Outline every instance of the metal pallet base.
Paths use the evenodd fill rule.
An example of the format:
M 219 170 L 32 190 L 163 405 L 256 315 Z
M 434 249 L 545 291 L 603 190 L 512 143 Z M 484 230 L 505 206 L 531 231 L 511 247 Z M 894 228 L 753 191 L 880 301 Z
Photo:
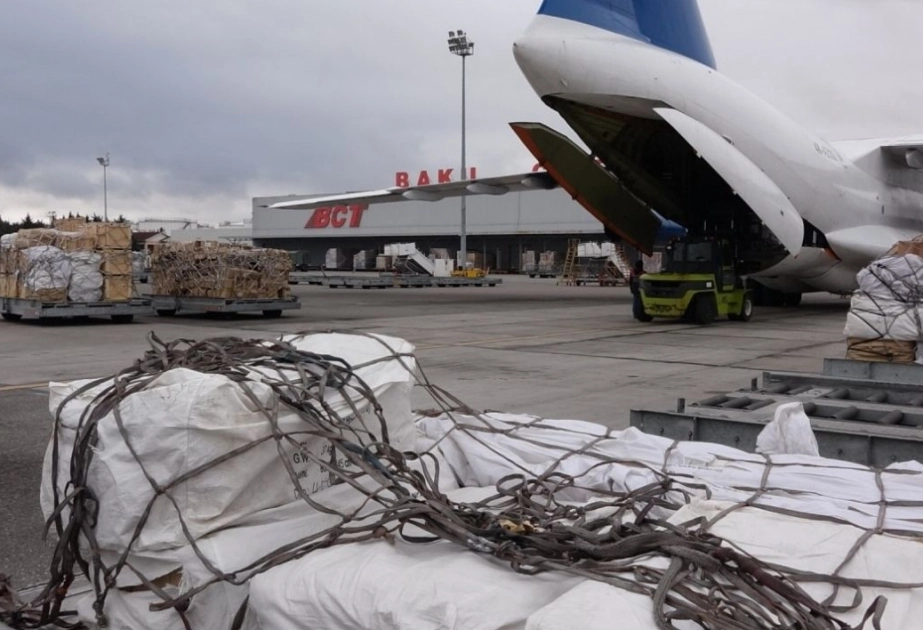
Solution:
M 827 359 L 822 375 L 764 372 L 761 386 L 754 380 L 748 389 L 707 398 L 688 406 L 680 399 L 675 412 L 631 410 L 631 425 L 645 432 L 679 440 L 709 441 L 751 451 L 755 450 L 757 434 L 773 419 L 777 407 L 783 403 L 800 402 L 811 420 L 821 455 L 876 467 L 884 467 L 898 461 L 914 460 L 923 461 L 923 366 L 882 364 Z
M 0 312 L 8 313 L 26 320 L 71 318 L 76 317 L 103 317 L 137 315 L 149 315 L 151 311 L 151 300 L 144 298 L 136 298 L 124 301 L 82 303 L 78 302 L 54 303 L 44 303 L 40 301 L 14 298 L 0 298 Z
M 192 297 L 152 296 L 151 302 L 155 311 L 161 311 L 213 313 L 237 313 L 294 310 L 301 308 L 301 304 L 297 297 L 285 298 L 268 298 L 236 299 Z

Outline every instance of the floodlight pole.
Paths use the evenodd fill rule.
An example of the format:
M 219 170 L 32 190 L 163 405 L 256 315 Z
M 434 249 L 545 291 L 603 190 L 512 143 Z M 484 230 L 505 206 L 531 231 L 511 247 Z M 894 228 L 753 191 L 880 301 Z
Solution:
M 450 30 L 448 43 L 450 52 L 462 58 L 462 104 L 461 167 L 461 180 L 468 180 L 466 160 L 466 58 L 474 54 L 474 42 L 469 41 L 465 32 L 460 30 L 456 32 Z M 461 194 L 461 220 L 459 261 L 462 269 L 466 268 L 467 262 L 467 237 L 466 214 L 466 189 L 462 189 Z
M 104 175 L 104 221 L 108 222 L 108 215 L 107 192 L 107 168 L 110 162 L 108 151 L 105 156 L 97 158 L 98 163 L 103 167 Z

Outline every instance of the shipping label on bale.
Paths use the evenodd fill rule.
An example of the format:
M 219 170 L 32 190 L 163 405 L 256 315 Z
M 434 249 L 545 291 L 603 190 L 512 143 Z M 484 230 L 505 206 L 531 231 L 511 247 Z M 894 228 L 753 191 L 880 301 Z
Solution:
M 348 456 L 336 448 L 332 442 L 326 439 L 317 437 L 310 437 L 298 443 L 298 449 L 290 454 L 290 462 L 301 489 L 308 494 L 312 494 L 343 482 L 341 476 L 330 468 L 351 474 L 359 472 L 358 468 Z M 359 412 L 360 422 L 377 433 L 378 421 L 372 408 L 367 408 Z M 356 417 L 352 416 L 343 419 L 344 427 L 357 423 Z M 296 488 L 293 492 L 296 499 L 301 496 Z M 357 427 L 360 433 L 364 433 L 361 427 Z

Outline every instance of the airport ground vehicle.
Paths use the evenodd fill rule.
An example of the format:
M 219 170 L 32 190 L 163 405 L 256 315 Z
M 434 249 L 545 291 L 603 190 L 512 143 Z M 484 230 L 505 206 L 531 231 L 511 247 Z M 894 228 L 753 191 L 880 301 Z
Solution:
M 643 321 L 651 321 L 654 317 L 683 318 L 705 325 L 710 324 L 718 317 L 725 316 L 732 320 L 749 321 L 753 310 L 753 300 L 744 280 L 737 272 L 733 246 L 730 241 L 713 239 L 688 238 L 673 242 L 667 248 L 663 258 L 663 269 L 660 273 L 646 274 L 641 277 L 640 289 L 643 311 L 639 318 Z

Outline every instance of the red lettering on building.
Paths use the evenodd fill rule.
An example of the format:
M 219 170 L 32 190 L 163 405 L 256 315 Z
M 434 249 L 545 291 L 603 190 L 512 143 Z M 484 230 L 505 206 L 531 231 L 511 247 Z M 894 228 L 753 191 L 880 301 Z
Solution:
M 428 170 L 422 170 L 417 175 L 414 184 L 410 172 L 395 172 L 395 187 L 400 188 L 406 188 L 412 186 L 425 186 L 433 183 L 433 179 Z M 446 183 L 452 183 L 454 168 L 448 168 L 446 169 L 438 169 L 437 173 L 436 182 L 441 184 Z M 477 179 L 477 167 L 470 167 L 468 171 L 469 172 L 468 179 Z
M 331 223 L 332 227 L 337 228 L 342 228 L 346 224 L 346 220 L 345 216 L 348 212 L 348 208 L 345 206 L 336 206 L 333 210 L 331 217 Z
M 366 205 L 354 205 L 349 207 L 345 206 L 325 207 L 315 209 L 313 213 L 305 225 L 305 229 L 320 229 L 331 227 L 335 229 L 339 229 L 344 227 L 348 224 L 350 228 L 357 228 L 361 226 L 361 222 L 365 212 L 369 207 Z
M 356 227 L 360 227 L 361 222 L 364 214 L 368 207 L 367 205 L 354 205 L 350 207 L 351 212 L 351 216 L 349 225 L 351 228 Z
M 316 208 L 313 213 L 305 225 L 305 229 L 318 229 L 328 227 L 330 220 L 331 208 L 328 207 Z

